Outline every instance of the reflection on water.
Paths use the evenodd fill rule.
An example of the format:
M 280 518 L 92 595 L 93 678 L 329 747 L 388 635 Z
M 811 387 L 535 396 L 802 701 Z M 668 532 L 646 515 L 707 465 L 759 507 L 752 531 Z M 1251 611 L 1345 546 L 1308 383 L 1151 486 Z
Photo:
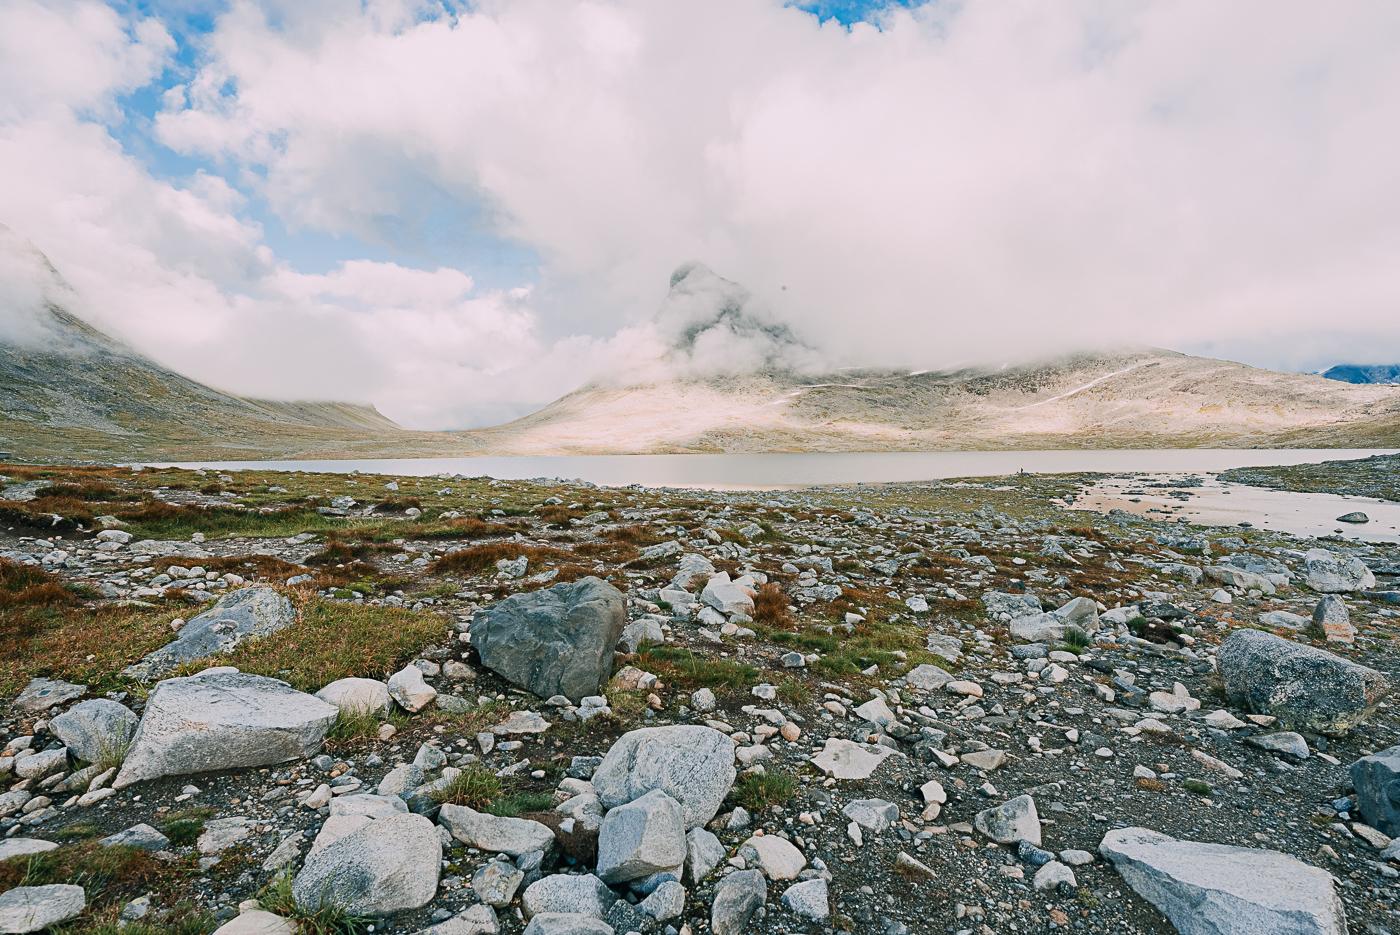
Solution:
M 172 466 L 232 470 L 250 469 L 325 472 L 359 472 L 409 476 L 455 474 L 513 479 L 550 478 L 582 480 L 606 486 L 638 485 L 719 489 L 775 489 L 827 484 L 899 482 L 1030 473 L 1215 472 L 1237 467 L 1306 463 L 1366 457 L 1391 451 L 1347 449 L 1168 449 L 1160 450 L 1057 450 L 972 452 L 739 454 L 432 458 L 360 460 L 182 462 Z
M 1247 523 L 1257 527 L 1308 537 L 1336 535 L 1373 542 L 1400 542 L 1400 503 L 1361 497 L 1283 491 L 1222 482 L 1213 478 L 1198 478 L 1199 484 L 1183 485 L 1181 476 L 1108 477 L 1085 488 L 1077 497 L 1071 508 L 1104 512 L 1114 508 L 1165 521 L 1187 520 L 1201 525 L 1230 526 Z M 1364 524 L 1341 523 L 1335 518 L 1354 511 L 1364 512 L 1371 520 Z

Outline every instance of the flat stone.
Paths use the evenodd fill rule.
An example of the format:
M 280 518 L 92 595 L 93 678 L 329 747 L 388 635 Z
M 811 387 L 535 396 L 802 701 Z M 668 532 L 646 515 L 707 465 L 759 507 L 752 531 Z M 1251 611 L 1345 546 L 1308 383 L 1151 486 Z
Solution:
M 335 707 L 273 679 L 234 671 L 163 680 L 154 687 L 126 758 L 112 786 L 118 789 L 153 778 L 236 768 L 267 766 L 309 756 L 316 752 L 337 715 Z
M 98 844 L 105 846 L 129 847 L 149 852 L 156 852 L 170 849 L 171 843 L 167 836 L 149 824 L 141 823 L 101 839 Z
M 559 913 L 586 915 L 595 918 L 602 919 L 618 897 L 594 874 L 555 874 L 543 877 L 529 885 L 522 896 L 521 904 L 527 918 L 542 914 Z
M 927 691 L 931 691 L 941 689 L 954 679 L 953 675 L 946 670 L 936 665 L 925 663 L 914 667 L 905 676 L 905 681 L 912 687 Z
M 414 935 L 497 935 L 499 927 L 495 911 L 488 905 L 474 905 L 455 916 L 421 930 Z
M 849 802 L 843 809 L 841 813 L 865 830 L 877 833 L 887 829 L 899 820 L 898 806 L 891 802 L 879 799 L 859 799 Z
M 392 702 L 388 686 L 385 682 L 375 679 L 351 677 L 333 681 L 316 692 L 316 696 L 346 714 L 385 717 L 390 713 Z
M 0 862 L 14 858 L 48 852 L 57 849 L 59 845 L 53 842 L 37 839 L 15 837 L 13 838 L 0 839 Z
M 546 825 L 527 819 L 494 816 L 462 806 L 444 804 L 439 811 L 438 822 L 462 843 L 493 853 L 502 853 L 515 857 L 534 851 L 547 851 L 554 846 L 554 832 Z
M 532 918 L 524 931 L 523 935 L 616 935 L 613 927 L 600 919 L 585 915 L 562 913 L 543 913 Z
M 1147 829 L 1134 827 L 1108 831 L 1098 851 L 1112 862 L 1127 884 L 1169 918 L 1181 935 L 1249 935 L 1278 932 L 1293 935 L 1345 935 L 1347 929 L 1343 905 L 1331 874 L 1275 851 L 1180 840 Z
M 0 933 L 25 933 L 38 932 L 76 917 L 84 911 L 87 902 L 83 888 L 75 885 L 56 884 L 37 886 L 20 886 L 0 894 Z
M 828 738 L 820 752 L 811 757 L 811 763 L 830 777 L 846 780 L 861 780 L 870 778 L 878 767 L 888 758 L 899 754 L 889 748 L 877 745 L 863 745 L 841 738 Z
M 266 586 L 252 586 L 233 591 L 219 598 L 213 605 L 187 621 L 174 640 L 123 671 L 126 676 L 144 681 L 162 677 L 183 665 L 230 652 L 249 639 L 266 637 L 296 623 L 296 612 L 289 599 L 273 588 Z
M 751 848 L 760 869 L 770 880 L 794 880 L 805 867 L 807 862 L 801 851 L 789 841 L 777 835 L 768 834 L 751 836 L 740 848 L 741 855 Z
M 1311 754 L 1306 740 L 1299 733 L 1287 731 L 1280 731 L 1268 734 L 1252 736 L 1246 739 L 1246 743 L 1264 750 L 1281 754 L 1297 760 L 1307 759 Z
M 248 909 L 216 930 L 212 935 L 297 935 L 297 927 L 294 922 L 276 914 L 259 909 Z
M 81 697 L 87 690 L 86 686 L 47 678 L 36 678 L 31 680 L 16 698 L 13 704 L 20 711 L 33 714 L 45 711 L 52 707 L 63 704 Z

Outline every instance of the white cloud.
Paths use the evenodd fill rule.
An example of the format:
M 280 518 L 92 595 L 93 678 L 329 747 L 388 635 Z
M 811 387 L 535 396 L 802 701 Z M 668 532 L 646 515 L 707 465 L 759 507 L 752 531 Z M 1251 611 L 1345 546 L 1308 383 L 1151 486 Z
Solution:
M 161 136 L 173 145 L 255 163 L 267 171 L 266 193 L 285 215 L 328 230 L 366 232 L 415 210 L 399 199 L 413 177 L 495 208 L 502 231 L 540 249 L 554 284 L 550 314 L 596 330 L 650 314 L 670 267 L 693 255 L 747 285 L 777 314 L 858 361 L 926 364 L 1107 342 L 1206 343 L 1285 364 L 1301 361 L 1300 343 L 1341 328 L 1366 337 L 1343 348 L 1356 357 L 1399 338 L 1400 269 L 1384 260 L 1399 248 L 1400 58 L 1392 54 L 1400 6 L 1361 0 L 1326 9 L 1300 0 L 1203 6 L 1170 2 L 1044 4 L 982 0 L 887 14 L 882 29 L 823 24 L 774 2 L 620 3 L 521 0 L 483 4 L 476 12 L 376 27 L 374 7 L 279 30 L 255 4 L 240 3 L 219 23 L 204 92 L 161 117 Z M 235 94 L 207 94 L 232 78 Z
M 1155 343 L 1290 367 L 1400 357 L 1400 94 L 1400 58 L 1393 54 L 1400 7 L 1386 0 L 1243 0 L 1233 3 L 971 0 L 887 13 L 880 27 L 824 24 L 775 0 L 487 0 L 453 13 L 411 0 L 234 1 L 202 43 L 196 68 L 166 93 L 154 133 L 167 146 L 220 167 L 238 188 L 208 174 L 174 183 L 150 176 L 108 133 L 115 96 L 159 74 L 171 51 L 167 32 L 154 21 L 123 19 L 95 2 L 14 0 L 0 14 L 0 53 L 0 173 L 25 185 L 0 187 L 0 218 L 50 252 L 104 324 L 193 374 L 240 391 L 372 399 L 413 424 L 475 423 L 520 412 L 593 375 L 648 375 L 659 350 L 705 311 L 672 301 L 652 327 L 671 269 L 695 258 L 751 291 L 750 310 L 840 362 L 918 366 L 1046 353 L 1093 344 Z M 476 286 L 489 271 L 367 262 L 353 256 L 321 276 L 299 271 L 272 250 L 243 199 L 268 203 L 287 227 L 392 243 L 433 238 L 438 207 L 462 204 L 542 257 L 541 279 L 525 292 Z M 776 346 L 726 326 L 707 330 L 681 360 L 687 368 L 731 367 L 772 359 Z M 62 49 L 73 74 L 33 50 L 32 35 Z

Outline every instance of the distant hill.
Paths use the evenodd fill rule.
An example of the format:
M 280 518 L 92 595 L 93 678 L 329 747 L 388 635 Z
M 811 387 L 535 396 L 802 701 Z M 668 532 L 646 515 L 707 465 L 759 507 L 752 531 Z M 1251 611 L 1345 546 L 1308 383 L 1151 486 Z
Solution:
M 309 455 L 380 456 L 403 447 L 461 452 L 462 440 L 446 434 L 406 432 L 372 407 L 332 401 L 281 402 L 246 398 L 216 390 L 163 367 L 46 299 L 32 307 L 0 309 L 0 415 L 0 450 L 17 459 L 123 460 L 248 459 Z M 28 264 L 49 287 L 42 290 L 50 297 L 72 292 L 42 252 L 0 227 L 0 249 L 9 251 L 5 259 Z
M 1345 386 L 1316 376 L 1282 373 L 1155 349 L 1080 354 L 1016 365 L 937 371 L 852 370 L 812 373 L 813 351 L 792 333 L 755 319 L 745 290 L 692 263 L 678 270 L 657 321 L 672 338 L 672 378 L 631 385 L 596 384 L 580 388 L 519 421 L 471 433 L 486 451 L 514 454 L 1008 449 L 1112 447 L 1400 447 L 1400 390 L 1389 387 Z M 707 356 L 755 361 L 753 370 L 715 376 L 697 375 L 692 364 L 697 344 L 711 348 Z
M 1323 377 L 1332 380 L 1355 384 L 1400 384 L 1400 364 L 1378 365 L 1357 365 L 1345 364 L 1332 367 L 1322 373 Z
M 1316 376 L 1280 373 L 1155 349 L 1079 354 L 1034 363 L 941 371 L 848 370 L 822 373 L 819 353 L 788 329 L 753 310 L 747 291 L 694 263 L 678 269 L 656 323 L 671 351 L 647 370 L 653 377 L 631 385 L 591 384 L 505 426 L 458 432 L 413 432 L 402 429 L 371 407 L 328 401 L 274 402 L 222 392 L 165 368 L 79 319 L 54 298 L 72 294 L 43 254 L 11 236 L 0 236 L 0 249 L 19 250 L 53 285 L 33 307 L 0 309 L 0 451 L 17 460 L 149 461 L 706 452 L 861 451 L 1138 447 L 1400 447 L 1400 387 L 1350 385 Z

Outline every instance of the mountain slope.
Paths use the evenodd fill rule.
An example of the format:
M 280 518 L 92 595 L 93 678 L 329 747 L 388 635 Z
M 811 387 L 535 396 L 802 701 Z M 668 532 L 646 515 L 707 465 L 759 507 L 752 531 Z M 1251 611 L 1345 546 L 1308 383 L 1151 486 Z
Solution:
M 446 434 L 406 432 L 371 407 L 338 402 L 284 402 L 249 399 L 215 390 L 161 366 L 76 317 L 49 298 L 72 293 L 48 260 L 31 246 L 8 234 L 0 239 L 8 260 L 26 264 L 40 281 L 45 298 L 30 305 L 0 309 L 0 435 L 0 449 L 16 459 L 160 460 L 289 457 L 300 455 L 383 455 L 407 448 L 460 453 L 463 440 Z
M 818 353 L 788 328 L 765 318 L 742 288 L 693 263 L 678 270 L 655 325 L 671 349 L 649 372 L 671 375 L 632 386 L 589 385 L 507 425 L 465 432 L 409 432 L 368 406 L 331 402 L 273 402 L 223 393 L 161 366 L 82 321 L 62 305 L 71 291 L 39 251 L 0 236 L 0 260 L 21 256 L 45 283 L 42 300 L 0 308 L 0 451 L 17 460 L 214 460 L 300 458 L 798 451 L 866 451 L 1118 447 L 1400 447 L 1400 387 L 1344 383 L 1315 376 L 1280 373 L 1158 350 L 1081 355 L 1015 366 L 920 372 L 870 370 L 821 373 Z
M 1356 384 L 1400 384 L 1400 363 L 1389 365 L 1338 365 L 1330 368 L 1322 373 L 1323 377 L 1332 380 Z
M 818 377 L 777 370 L 746 376 L 667 381 L 627 387 L 587 386 L 518 421 L 476 433 L 484 447 L 500 453 L 635 453 L 737 451 L 852 451 L 1115 447 L 1400 447 L 1400 388 L 1343 385 L 1314 376 L 1280 373 L 1155 349 L 1114 354 L 1085 354 L 1048 362 L 1003 368 L 932 372 L 851 371 Z

